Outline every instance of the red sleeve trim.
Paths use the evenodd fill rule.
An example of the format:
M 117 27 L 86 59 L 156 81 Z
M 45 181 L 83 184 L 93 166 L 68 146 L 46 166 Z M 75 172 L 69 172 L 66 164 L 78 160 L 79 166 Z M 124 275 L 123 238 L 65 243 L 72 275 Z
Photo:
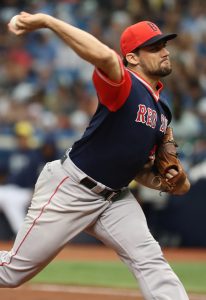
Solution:
M 99 69 L 95 68 L 93 76 L 93 82 L 97 92 L 99 99 L 100 103 L 101 103 L 107 107 L 110 111 L 114 112 L 121 108 L 127 99 L 129 95 L 131 88 L 132 83 L 130 75 L 127 69 L 124 67 L 122 62 L 119 56 L 118 57 L 119 61 L 121 70 L 122 72 L 122 80 L 118 83 L 111 80 L 103 73 Z
M 96 67 L 95 71 L 99 77 L 110 85 L 115 86 L 120 86 L 124 80 L 124 70 L 122 67 L 122 76 L 123 74 L 121 81 L 119 83 L 115 82 L 114 82 L 107 77 L 106 77 L 102 71 L 97 68 Z

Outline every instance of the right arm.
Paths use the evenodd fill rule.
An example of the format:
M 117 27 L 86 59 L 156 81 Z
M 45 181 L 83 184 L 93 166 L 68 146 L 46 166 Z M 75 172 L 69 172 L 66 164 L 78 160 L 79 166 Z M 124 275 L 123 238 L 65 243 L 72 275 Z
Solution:
M 10 23 L 8 25 L 10 31 L 17 35 L 20 35 L 37 29 L 44 28 L 49 28 L 54 32 L 70 47 L 83 59 L 89 62 L 95 66 L 100 70 L 112 81 L 117 83 L 121 82 L 122 78 L 122 70 L 117 55 L 114 51 L 94 37 L 94 36 L 84 31 L 62 21 L 51 16 L 44 14 L 40 13 L 36 14 L 30 14 L 23 12 L 18 16 L 16 24 L 18 27 L 18 29 L 13 29 Z

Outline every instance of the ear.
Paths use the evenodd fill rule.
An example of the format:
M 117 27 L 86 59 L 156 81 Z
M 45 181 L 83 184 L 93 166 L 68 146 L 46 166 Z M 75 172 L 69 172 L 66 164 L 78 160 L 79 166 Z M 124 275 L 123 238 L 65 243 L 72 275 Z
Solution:
M 127 57 L 125 57 L 129 64 L 134 65 L 132 66 L 137 66 L 139 63 L 139 56 L 137 54 L 130 52 L 132 53 L 127 53 L 126 56 Z

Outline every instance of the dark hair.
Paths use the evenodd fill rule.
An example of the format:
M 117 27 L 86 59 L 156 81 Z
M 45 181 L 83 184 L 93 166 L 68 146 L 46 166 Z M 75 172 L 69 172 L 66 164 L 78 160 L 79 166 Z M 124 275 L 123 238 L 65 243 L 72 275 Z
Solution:
M 122 62 L 123 60 L 123 65 L 127 67 L 128 63 L 127 59 L 125 58 L 127 57 L 123 57 Z
M 138 55 L 139 53 L 140 47 L 136 47 L 138 48 L 135 48 L 132 52 Z

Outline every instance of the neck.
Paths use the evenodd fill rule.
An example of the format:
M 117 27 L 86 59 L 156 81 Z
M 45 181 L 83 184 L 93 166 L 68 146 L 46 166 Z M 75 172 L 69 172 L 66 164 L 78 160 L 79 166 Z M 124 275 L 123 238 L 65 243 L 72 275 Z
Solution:
M 157 85 L 159 81 L 159 80 L 160 79 L 155 76 L 151 77 L 153 76 L 149 76 L 139 70 L 139 68 L 137 71 L 137 68 L 133 67 L 132 68 L 131 66 L 127 68 L 136 73 L 148 83 L 149 83 L 151 87 L 155 90 L 156 90 Z

